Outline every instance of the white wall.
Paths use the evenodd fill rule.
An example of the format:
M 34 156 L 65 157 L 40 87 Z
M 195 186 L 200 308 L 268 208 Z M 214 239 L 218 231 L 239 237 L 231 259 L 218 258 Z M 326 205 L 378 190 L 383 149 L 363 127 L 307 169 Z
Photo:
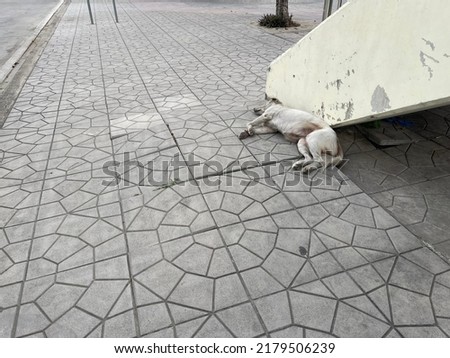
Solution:
M 352 124 L 433 107 L 450 103 L 450 0 L 352 0 L 274 61 L 267 71 L 266 95 L 281 100 L 286 106 L 310 111 L 322 117 L 332 125 Z

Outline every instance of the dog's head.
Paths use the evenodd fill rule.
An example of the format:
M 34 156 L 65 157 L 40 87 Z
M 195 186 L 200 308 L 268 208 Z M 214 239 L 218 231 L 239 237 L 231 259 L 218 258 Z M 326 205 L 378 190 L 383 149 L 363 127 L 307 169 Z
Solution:
M 272 105 L 282 105 L 282 102 L 276 98 L 271 98 L 267 97 L 267 94 L 266 96 L 266 103 L 265 107 L 266 109 L 270 107 Z
M 256 108 L 254 108 L 254 112 L 258 114 L 261 114 L 273 105 L 281 105 L 282 103 L 278 99 L 274 98 L 268 98 L 266 94 L 266 102 L 264 106 Z

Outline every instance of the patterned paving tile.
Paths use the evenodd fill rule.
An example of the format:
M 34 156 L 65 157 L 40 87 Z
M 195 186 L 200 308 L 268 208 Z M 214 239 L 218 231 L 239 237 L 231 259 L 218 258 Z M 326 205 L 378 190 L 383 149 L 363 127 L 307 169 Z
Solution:
M 417 234 L 446 232 L 439 225 L 447 211 L 446 152 L 447 118 L 437 109 L 434 128 L 429 127 L 427 117 L 419 119 L 426 140 L 411 146 L 377 152 L 359 134 L 342 130 L 342 142 L 351 160 L 348 173 L 360 175 L 361 189 L 339 170 L 329 170 L 306 177 L 288 170 L 298 154 L 296 148 L 279 135 L 263 135 L 241 141 L 236 136 L 254 116 L 251 108 L 262 103 L 265 67 L 306 33 L 301 31 L 275 34 L 249 24 L 265 5 L 230 11 L 206 4 L 158 4 L 137 1 L 120 3 L 120 24 L 116 26 L 106 1 L 93 1 L 96 25 L 90 25 L 85 1 L 73 1 L 24 87 L 0 134 L 0 337 L 314 337 L 441 337 L 450 335 L 450 267 L 403 226 Z M 298 13 L 308 21 L 321 17 L 320 6 L 301 6 Z M 407 190 L 398 187 L 406 183 L 411 187 Z
M 448 108 L 444 107 L 439 109 L 416 113 L 400 118 L 389 120 L 382 123 L 387 129 L 400 131 L 405 130 L 414 135 L 412 143 L 392 147 L 376 148 L 365 138 L 361 134 L 351 130 L 341 131 L 340 136 L 345 144 L 347 155 L 349 162 L 341 169 L 366 192 L 370 194 L 375 200 L 413 233 L 431 245 L 442 254 L 448 258 L 450 254 L 450 238 L 447 233 L 447 224 L 445 218 L 448 213 L 448 208 L 445 203 L 448 196 L 449 172 L 450 174 L 448 143 L 449 115 Z

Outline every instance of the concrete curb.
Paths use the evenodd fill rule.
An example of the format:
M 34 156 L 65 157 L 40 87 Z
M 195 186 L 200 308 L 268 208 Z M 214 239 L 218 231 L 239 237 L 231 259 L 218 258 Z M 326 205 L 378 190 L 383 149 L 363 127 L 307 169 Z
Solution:
M 31 35 L 24 40 L 20 46 L 4 64 L 0 69 L 0 83 L 4 81 L 11 72 L 15 63 L 21 58 L 42 30 L 47 24 L 53 16 L 58 10 L 64 2 L 64 0 L 60 0 L 59 2 L 50 12 L 38 25 Z

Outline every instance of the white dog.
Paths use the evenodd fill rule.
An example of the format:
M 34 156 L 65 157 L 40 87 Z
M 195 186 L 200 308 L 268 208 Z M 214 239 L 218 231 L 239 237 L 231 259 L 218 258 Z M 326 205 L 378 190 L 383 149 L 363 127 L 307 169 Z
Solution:
M 295 109 L 283 107 L 278 100 L 273 99 L 263 108 L 253 110 L 258 114 L 263 113 L 258 117 L 247 125 L 247 130 L 243 131 L 239 136 L 240 140 L 256 134 L 263 134 L 279 132 L 283 134 L 287 140 L 296 143 L 299 151 L 304 157 L 293 164 L 292 169 L 305 173 L 318 168 L 338 165 L 343 160 L 343 152 L 335 132 L 326 122 L 310 113 Z

